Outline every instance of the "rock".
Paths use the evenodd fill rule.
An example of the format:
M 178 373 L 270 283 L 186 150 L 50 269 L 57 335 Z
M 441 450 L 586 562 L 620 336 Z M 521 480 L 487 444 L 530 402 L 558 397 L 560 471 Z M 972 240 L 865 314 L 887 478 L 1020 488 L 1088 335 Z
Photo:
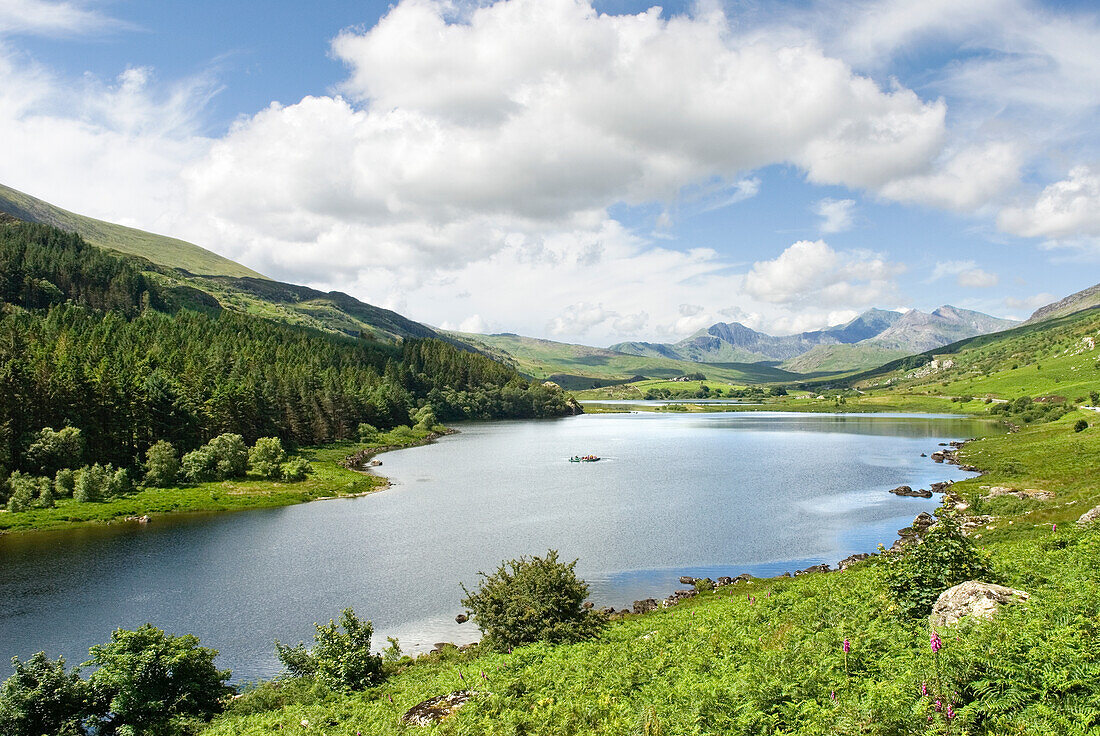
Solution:
M 717 581 L 717 586 L 727 586 L 733 583 L 733 579 L 728 576 L 720 576 Z
M 816 564 L 818 565 L 813 565 L 803 570 L 797 570 L 794 574 L 795 577 L 802 575 L 814 573 L 828 572 L 831 570 L 829 564 Z
M 920 457 L 928 457 L 927 453 L 923 453 L 923 451 L 920 455 Z
M 469 690 L 461 690 L 428 699 L 410 708 L 402 717 L 401 722 L 406 725 L 421 726 L 429 726 L 437 723 L 457 710 L 479 693 Z
M 1055 496 L 1053 492 L 1037 489 L 1016 489 L 1009 487 L 994 486 L 988 488 L 988 492 L 982 496 L 983 500 L 990 500 L 997 497 L 1004 496 L 1012 496 L 1017 498 L 1044 501 L 1054 500 Z M 981 490 L 986 490 L 985 486 Z
M 948 589 L 941 594 L 934 605 L 930 618 L 932 626 L 951 626 L 967 616 L 990 620 L 1000 606 L 1011 602 L 1024 601 L 1030 597 L 1029 593 L 994 584 L 975 581 L 968 581 Z
M 931 526 L 935 525 L 937 521 L 934 516 L 926 512 L 921 512 L 914 520 L 912 527 L 922 533 L 928 530 Z
M 944 493 L 955 482 L 951 481 L 947 481 L 943 482 L 938 482 L 930 484 L 930 490 L 934 493 Z
M 450 642 L 436 642 L 430 653 L 441 653 L 448 649 L 457 649 L 457 647 L 454 643 Z
M 466 623 L 470 618 L 465 614 L 459 613 L 461 614 L 456 615 L 455 619 L 456 623 L 461 624 Z
M 943 463 L 945 458 L 945 453 L 941 451 L 937 451 L 932 453 L 930 457 L 935 462 L 939 463 Z
M 1078 525 L 1083 527 L 1091 524 L 1100 519 L 1100 506 L 1096 506 L 1083 514 L 1076 522 Z
M 664 606 L 672 606 L 682 601 L 697 595 L 696 591 L 692 589 L 693 590 L 678 590 L 664 600 Z
M 582 605 L 582 609 L 588 611 L 588 610 L 592 610 L 594 606 L 593 602 L 589 601 L 585 601 Z
M 843 571 L 848 567 L 855 563 L 869 558 L 871 555 L 867 553 L 856 553 L 838 562 L 837 569 Z
M 652 598 L 634 601 L 633 606 L 633 613 L 638 614 L 644 614 L 656 610 L 659 606 L 658 601 Z
M 679 583 L 683 585 L 694 585 L 695 581 L 695 578 L 690 576 L 681 576 L 679 579 Z
M 742 573 L 741 575 L 737 576 L 736 580 L 744 582 L 747 582 L 754 578 L 754 576 L 750 574 L 746 573 Z
M 891 493 L 899 496 L 912 497 L 931 498 L 933 494 L 930 490 L 921 489 L 915 490 L 907 485 L 903 485 L 888 491 Z

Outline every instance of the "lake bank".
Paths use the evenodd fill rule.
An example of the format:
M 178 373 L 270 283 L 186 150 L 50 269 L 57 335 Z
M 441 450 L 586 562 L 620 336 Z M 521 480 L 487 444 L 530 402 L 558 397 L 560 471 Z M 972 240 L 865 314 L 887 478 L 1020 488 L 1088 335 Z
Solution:
M 70 499 L 59 499 L 55 508 L 0 513 L 0 536 L 77 528 L 92 525 L 137 525 L 180 514 L 209 514 L 282 507 L 315 501 L 360 496 L 388 488 L 388 479 L 373 473 L 344 467 L 342 463 L 348 456 L 364 451 L 370 457 L 385 452 L 428 444 L 451 431 L 408 430 L 416 434 L 402 442 L 394 442 L 384 433 L 377 445 L 343 442 L 317 447 L 302 448 L 298 453 L 311 462 L 312 472 L 305 480 L 297 482 L 272 481 L 255 477 L 166 488 L 147 488 L 126 496 L 99 502 L 78 503 Z

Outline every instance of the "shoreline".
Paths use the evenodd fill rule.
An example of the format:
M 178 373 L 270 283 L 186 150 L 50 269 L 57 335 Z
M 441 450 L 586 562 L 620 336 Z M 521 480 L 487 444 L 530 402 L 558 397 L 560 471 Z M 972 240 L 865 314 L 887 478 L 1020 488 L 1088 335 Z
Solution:
M 431 444 L 439 438 L 459 432 L 450 428 L 407 443 L 363 448 L 355 452 L 342 452 L 357 447 L 360 443 L 338 442 L 307 450 L 313 456 L 343 453 L 341 458 L 331 457 L 311 459 L 311 463 L 333 463 L 339 471 L 353 473 L 362 480 L 369 479 L 370 488 L 347 493 L 332 493 L 333 488 L 339 485 L 339 478 L 290 483 L 249 478 L 162 489 L 145 489 L 129 496 L 74 507 L 86 512 L 104 511 L 107 506 L 114 504 L 118 507 L 115 513 L 103 517 L 79 518 L 50 518 L 49 512 L 73 507 L 69 504 L 51 509 L 35 509 L 25 513 L 46 515 L 45 523 L 24 528 L 0 529 L 0 539 L 47 533 L 61 533 L 83 529 L 130 525 L 143 527 L 160 519 L 185 518 L 189 515 L 207 514 L 212 515 L 291 506 L 317 501 L 359 498 L 383 491 L 391 487 L 389 479 L 366 468 L 358 469 L 342 465 L 348 458 L 358 453 L 364 453 L 366 461 L 382 453 Z M 242 485 L 252 485 L 257 487 L 244 491 L 239 490 Z M 12 513 L 5 511 L 1 518 Z M 189 507 L 178 508 L 181 503 Z

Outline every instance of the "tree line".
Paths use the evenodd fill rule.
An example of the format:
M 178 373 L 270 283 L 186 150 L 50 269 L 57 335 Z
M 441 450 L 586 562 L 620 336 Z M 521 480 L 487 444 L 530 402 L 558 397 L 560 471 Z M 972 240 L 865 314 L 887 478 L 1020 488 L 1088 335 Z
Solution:
M 486 357 L 438 340 L 409 340 L 398 347 L 274 322 L 225 310 L 217 315 L 170 308 L 171 298 L 133 259 L 117 257 L 87 245 L 78 236 L 40 225 L 0 225 L 0 479 L 13 471 L 39 472 L 28 451 L 42 428 L 80 428 L 85 460 L 136 469 L 155 442 L 166 441 L 183 454 L 223 434 L 237 434 L 250 445 L 262 437 L 277 437 L 289 447 L 355 438 L 362 422 L 384 429 L 415 423 L 414 414 L 427 406 L 439 420 L 551 416 L 569 413 L 562 391 L 525 380 L 514 371 Z

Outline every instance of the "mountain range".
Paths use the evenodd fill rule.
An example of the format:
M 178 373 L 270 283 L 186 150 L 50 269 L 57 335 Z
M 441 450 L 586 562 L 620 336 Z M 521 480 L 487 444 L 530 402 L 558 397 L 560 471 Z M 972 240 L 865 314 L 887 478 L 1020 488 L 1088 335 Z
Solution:
M 802 373 L 829 369 L 844 370 L 881 364 L 893 358 L 936 348 L 968 337 L 1006 329 L 1017 323 L 945 304 L 929 313 L 912 310 L 904 313 L 879 309 L 868 310 L 848 322 L 823 329 L 784 336 L 775 336 L 754 330 L 740 323 L 716 323 L 676 343 L 625 342 L 611 346 L 610 350 L 638 356 L 655 356 L 706 363 L 743 362 L 776 362 L 786 369 Z

